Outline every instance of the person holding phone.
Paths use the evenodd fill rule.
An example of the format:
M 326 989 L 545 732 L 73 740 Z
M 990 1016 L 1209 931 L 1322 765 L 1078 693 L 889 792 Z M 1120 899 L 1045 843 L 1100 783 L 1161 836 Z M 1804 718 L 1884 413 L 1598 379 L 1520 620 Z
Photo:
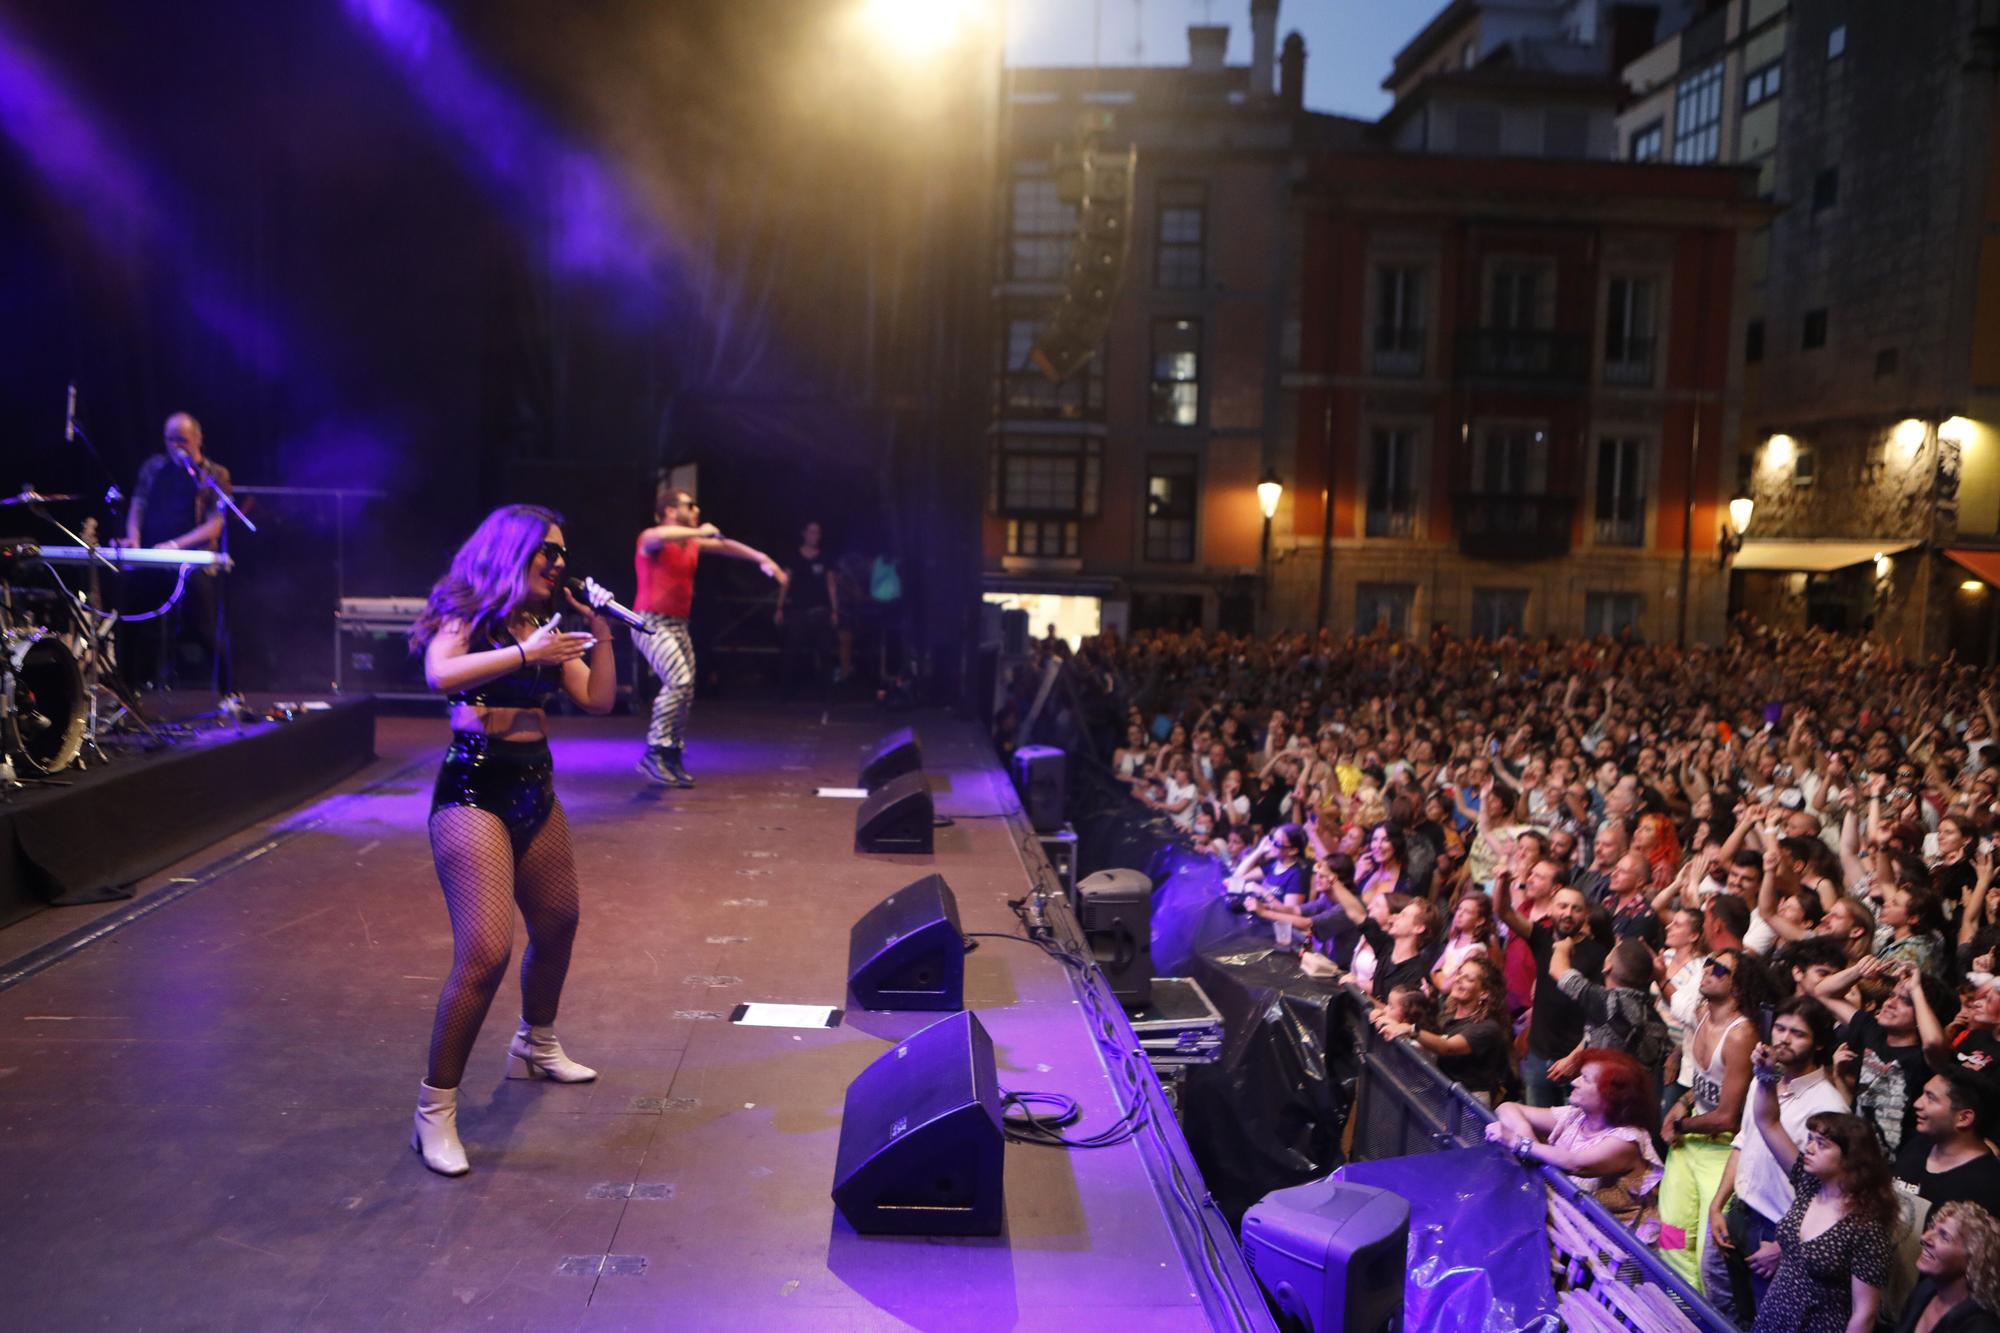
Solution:
M 453 961 L 438 1000 L 411 1143 L 429 1169 L 452 1177 L 470 1170 L 456 1127 L 457 1093 L 472 1046 L 508 965 L 517 908 L 529 932 L 521 969 L 521 1024 L 510 1046 L 509 1077 L 584 1083 L 597 1072 L 568 1058 L 552 1032 L 581 911 L 567 818 L 555 793 L 546 726 L 548 703 L 559 691 L 593 715 L 610 713 L 617 689 L 609 622 L 564 589 L 559 598 L 588 625 L 585 631 L 565 631 L 556 608 L 566 556 L 560 515 L 541 506 L 513 505 L 491 512 L 456 554 L 409 635 L 413 650 L 423 650 L 427 681 L 450 699 L 452 738 L 434 788 L 428 833 L 453 932 Z

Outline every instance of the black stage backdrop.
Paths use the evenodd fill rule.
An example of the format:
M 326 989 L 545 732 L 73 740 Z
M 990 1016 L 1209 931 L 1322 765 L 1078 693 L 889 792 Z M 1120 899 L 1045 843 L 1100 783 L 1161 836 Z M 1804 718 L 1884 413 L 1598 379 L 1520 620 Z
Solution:
M 169 5 L 103 0 L 12 0 L 0 20 L 0 490 L 102 492 L 129 484 L 172 410 L 192 411 L 238 485 L 381 491 L 384 496 L 263 495 L 250 508 L 261 532 L 231 536 L 241 572 L 229 581 L 239 685 L 291 689 L 326 681 L 337 577 L 349 595 L 420 594 L 482 512 L 499 502 L 543 500 L 567 509 L 574 563 L 629 591 L 631 544 L 660 468 L 696 463 L 707 516 L 728 534 L 781 554 L 806 518 L 823 520 L 834 548 L 902 558 L 917 644 L 947 692 L 958 682 L 976 595 L 982 446 L 992 342 L 986 321 L 998 52 L 981 39 L 920 64 L 898 64 L 838 6 L 807 0 L 416 3 L 412 0 L 217 0 Z M 65 386 L 73 382 L 96 455 L 63 439 Z M 0 511 L 0 535 L 60 536 L 14 507 Z M 97 501 L 57 511 L 66 520 L 113 514 Z

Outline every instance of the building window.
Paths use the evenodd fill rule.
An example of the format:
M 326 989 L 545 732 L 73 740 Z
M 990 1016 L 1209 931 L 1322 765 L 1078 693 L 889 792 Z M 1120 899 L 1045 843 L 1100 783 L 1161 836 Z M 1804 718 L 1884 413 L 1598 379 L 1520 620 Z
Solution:
M 1652 278 L 1614 277 L 1608 283 L 1604 349 L 1604 374 L 1607 383 L 1650 387 L 1654 379 L 1656 328 L 1657 284 Z
M 1644 544 L 1650 455 L 1644 441 L 1630 438 L 1603 438 L 1599 443 L 1596 460 L 1595 541 L 1601 545 L 1636 547 Z
M 1197 509 L 1197 463 L 1194 457 L 1187 455 L 1155 455 L 1148 465 L 1144 538 L 1145 558 L 1150 561 L 1188 563 L 1195 559 L 1195 524 Z
M 1897 347 L 1878 349 L 1875 361 L 1875 374 L 1877 378 L 1894 375 L 1898 369 L 1899 356 Z
M 1373 366 L 1376 373 L 1388 375 L 1415 375 L 1422 370 L 1425 336 L 1424 271 L 1417 267 L 1385 265 L 1376 268 L 1376 314 L 1373 338 Z
M 1828 312 L 1824 307 L 1805 312 L 1802 324 L 1801 346 L 1803 350 L 1813 350 L 1823 348 L 1827 342 Z
M 1011 557 L 1073 559 L 1080 555 L 1079 523 L 1067 520 L 1024 520 L 1008 520 L 1006 554 Z
M 1165 182 L 1159 188 L 1156 212 L 1156 249 L 1155 286 L 1162 289 L 1183 290 L 1202 288 L 1205 278 L 1206 188 L 1198 183 Z
M 1414 479 L 1416 475 L 1415 432 L 1406 428 L 1378 428 L 1371 433 L 1368 457 L 1368 475 L 1365 535 L 1369 537 L 1408 537 L 1414 534 L 1416 506 Z
M 1682 80 L 1678 86 L 1674 115 L 1673 161 L 1682 164 L 1697 164 L 1715 161 L 1719 157 L 1724 65 L 1719 62 Z
M 1090 518 L 1098 513 L 1101 476 L 1101 446 L 1097 440 L 1057 436 L 1014 435 L 1002 437 L 993 452 L 992 494 L 994 511 L 1013 518 Z
M 1490 278 L 1488 327 L 1500 330 L 1525 331 L 1549 328 L 1553 313 L 1553 276 L 1545 264 L 1504 263 L 1494 267 Z
M 1765 323 L 1762 318 L 1749 320 L 1746 326 L 1745 355 L 1745 363 L 1758 363 L 1763 359 L 1765 338 Z
M 1847 47 L 1847 28 L 1844 23 L 1832 27 L 1828 32 L 1826 48 L 1828 62 L 1842 57 Z
M 1153 320 L 1150 383 L 1150 420 L 1154 425 L 1195 426 L 1200 420 L 1200 321 L 1187 319 L 1163 318 Z
M 1782 60 L 1774 60 L 1750 72 L 1745 78 L 1743 100 L 1744 109 L 1748 109 L 1777 96 L 1781 90 Z
M 1016 163 L 1010 202 L 1010 231 L 1007 278 L 1019 282 L 1058 282 L 1062 278 L 1078 226 L 1076 206 L 1060 199 L 1056 181 L 1045 162 Z
M 1473 464 L 1473 490 L 1486 495 L 1539 495 L 1545 493 L 1547 480 L 1547 434 L 1543 428 L 1519 425 L 1495 425 L 1482 428 L 1476 435 Z
M 1809 487 L 1816 484 L 1817 472 L 1816 451 L 1810 446 L 1796 443 L 1793 464 L 1793 486 L 1798 487 Z
M 1587 637 L 1614 637 L 1625 631 L 1638 632 L 1641 602 L 1638 593 L 1591 591 L 1586 593 L 1583 634 Z
M 1509 634 L 1518 636 L 1524 633 L 1528 593 L 1525 589 L 1476 587 L 1472 590 L 1470 635 L 1495 641 Z
M 1650 162 L 1659 160 L 1662 156 L 1664 145 L 1664 125 L 1660 120 L 1636 130 L 1631 139 L 1628 152 L 1629 159 L 1636 162 Z
M 1381 631 L 1394 638 L 1408 637 L 1415 595 L 1415 586 L 1410 584 L 1360 583 L 1356 587 L 1356 632 L 1365 635 Z
M 1021 419 L 1101 420 L 1104 413 L 1104 353 L 1102 349 L 1068 380 L 1054 384 L 1032 361 L 1032 354 L 1043 325 L 1040 319 L 1009 315 L 1003 328 L 1002 367 L 1002 413 L 1006 418 Z
M 1839 170 L 1837 166 L 1821 170 L 1815 178 L 1813 190 L 1812 211 L 1815 215 L 1837 206 L 1839 191 Z

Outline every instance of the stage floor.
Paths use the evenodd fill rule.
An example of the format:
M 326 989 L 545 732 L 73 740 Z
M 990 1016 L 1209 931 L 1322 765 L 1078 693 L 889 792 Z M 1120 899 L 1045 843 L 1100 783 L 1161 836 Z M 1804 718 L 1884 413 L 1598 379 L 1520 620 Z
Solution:
M 803 1031 L 730 1025 L 729 1010 L 745 999 L 843 1005 L 847 939 L 854 918 L 895 889 L 934 868 L 953 886 L 966 931 L 1015 931 L 1007 900 L 1028 890 L 1003 775 L 973 726 L 919 718 L 939 812 L 956 816 L 931 857 L 854 855 L 852 801 L 816 798 L 815 785 L 844 785 L 892 720 L 864 711 L 823 724 L 817 710 L 717 705 L 697 709 L 693 791 L 663 791 L 636 777 L 637 719 L 556 719 L 557 783 L 574 828 L 585 906 L 559 1030 L 571 1053 L 603 1071 L 595 1084 L 564 1087 L 501 1078 L 519 995 L 511 974 L 495 1003 L 464 1083 L 461 1130 L 475 1169 L 458 1181 L 429 1174 L 408 1147 L 411 1113 L 450 937 L 423 830 L 443 721 L 382 718 L 376 764 L 334 792 L 141 884 L 139 902 L 241 849 L 276 845 L 0 993 L 0 1259 L 9 1271 L 6 1324 L 22 1328 L 671 1328 L 814 1329 L 1205 1328 L 1209 1322 L 1135 1144 L 1078 1153 L 1008 1145 L 1006 1233 L 991 1241 L 858 1238 L 833 1216 L 829 1193 L 846 1084 L 921 1016 L 852 1014 L 840 1028 Z M 995 1039 L 1002 1087 L 1069 1092 L 1084 1102 L 1086 1134 L 1117 1116 L 1111 1088 L 1063 969 L 1032 947 L 989 939 L 967 958 L 967 999 Z M 0 934 L 0 958 L 14 958 L 90 921 L 115 919 L 124 906 L 46 912 Z

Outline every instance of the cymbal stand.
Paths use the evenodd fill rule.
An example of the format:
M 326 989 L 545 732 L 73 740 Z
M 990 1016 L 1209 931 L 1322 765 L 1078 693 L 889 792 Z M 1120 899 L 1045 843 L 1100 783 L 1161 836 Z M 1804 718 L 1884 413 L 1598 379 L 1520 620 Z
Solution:
M 106 761 L 99 737 L 129 718 L 153 744 L 165 744 L 165 739 L 140 706 L 136 696 L 116 675 L 115 626 L 118 614 L 98 611 L 87 598 L 71 591 L 57 575 L 56 582 L 73 611 L 84 651 L 82 664 L 88 711 L 85 741 L 77 761 L 79 768 Z M 30 502 L 29 511 L 65 535 L 72 544 L 87 549 L 93 561 L 119 575 L 121 568 L 101 553 L 92 533 L 77 533 L 56 518 L 42 505 Z M 100 717 L 101 696 L 109 693 L 120 707 L 107 722 Z

